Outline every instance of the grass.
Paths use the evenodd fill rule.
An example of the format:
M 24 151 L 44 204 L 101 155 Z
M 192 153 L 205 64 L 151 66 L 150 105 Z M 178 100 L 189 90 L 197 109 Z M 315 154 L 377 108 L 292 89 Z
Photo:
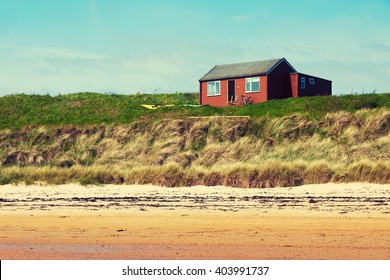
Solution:
M 375 108 L 390 107 L 390 94 L 374 94 L 339 96 L 296 98 L 281 100 L 273 100 L 260 104 L 241 106 L 234 106 L 222 108 L 207 106 L 196 108 L 179 106 L 185 104 L 198 104 L 198 94 L 194 93 L 122 95 L 115 94 L 81 93 L 54 96 L 42 95 L 33 95 L 19 94 L 0 97 L 0 129 L 19 129 L 29 125 L 41 126 L 46 125 L 56 126 L 61 125 L 75 125 L 80 126 L 104 124 L 112 124 L 116 125 L 133 123 L 141 119 L 152 120 L 183 118 L 190 116 L 218 116 L 222 115 L 231 116 L 249 116 L 253 118 L 259 118 L 266 115 L 272 118 L 282 117 L 297 113 L 304 114 L 311 120 L 317 120 L 323 118 L 328 112 L 336 112 L 341 110 L 352 113 L 365 108 L 371 109 Z M 140 104 L 175 104 L 175 107 L 165 107 L 154 110 L 143 108 Z
M 123 170 L 106 166 L 85 167 L 77 166 L 66 169 L 55 167 L 33 167 L 29 166 L 21 167 L 8 167 L 0 169 L 0 184 L 9 184 L 23 182 L 27 184 L 33 184 L 37 182 L 44 182 L 50 184 L 79 183 L 83 185 L 112 184 L 151 184 L 170 187 L 204 185 L 209 186 L 223 185 L 232 187 L 247 188 L 289 187 L 307 184 L 313 184 L 333 182 L 355 182 L 390 183 L 390 163 L 385 161 L 375 162 L 361 161 L 353 164 L 345 169 L 332 169 L 327 162 L 307 162 L 299 161 L 289 162 L 274 160 L 268 160 L 259 165 L 244 163 L 227 164 L 209 168 L 194 166 L 186 169 L 177 164 L 171 164 L 160 166 L 144 166 Z
M 27 125 L 65 125 L 69 124 L 82 126 L 96 124 L 126 124 L 138 119 L 144 115 L 159 113 L 155 111 L 151 111 L 140 106 L 142 104 L 193 104 L 196 102 L 194 94 L 153 94 L 125 95 L 89 93 L 77 93 L 73 94 L 63 95 L 53 97 L 48 95 L 31 95 L 21 94 L 4 96 L 0 98 L 0 129 L 8 129 L 21 128 Z
M 202 185 L 222 185 L 251 188 L 290 186 L 314 183 L 364 181 L 390 184 L 390 123 L 389 94 L 330 97 L 316 97 L 270 101 L 266 103 L 239 107 L 215 108 L 207 106 L 198 108 L 182 107 L 170 107 L 153 110 L 144 109 L 140 104 L 196 104 L 196 94 L 137 95 L 131 96 L 83 93 L 63 96 L 12 95 L 0 98 L 0 184 L 46 182 L 53 184 L 76 182 L 84 184 L 154 184 L 168 187 Z M 252 118 L 225 118 L 224 115 L 248 115 Z M 194 115 L 215 117 L 194 119 L 185 118 Z

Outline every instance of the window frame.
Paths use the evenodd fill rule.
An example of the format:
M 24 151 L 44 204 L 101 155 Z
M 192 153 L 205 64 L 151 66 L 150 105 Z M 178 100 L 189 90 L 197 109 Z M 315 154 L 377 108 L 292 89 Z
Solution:
M 207 96 L 220 96 L 221 94 L 221 82 L 219 81 L 210 81 L 208 82 L 207 83 Z M 215 93 L 210 93 L 210 86 L 208 85 L 213 84 L 214 84 L 215 89 Z
M 247 77 L 249 78 L 245 78 L 245 93 L 253 93 L 260 92 L 260 77 Z M 258 82 L 258 90 L 253 90 L 253 83 L 254 81 L 252 80 L 257 80 L 254 82 Z M 250 88 L 249 91 L 247 86 L 248 84 L 248 80 L 250 84 Z
M 315 83 L 315 79 L 313 78 L 309 78 L 309 83 L 310 85 L 314 85 Z
M 300 80 L 300 88 L 302 89 L 306 89 L 306 81 L 305 77 L 301 77 Z

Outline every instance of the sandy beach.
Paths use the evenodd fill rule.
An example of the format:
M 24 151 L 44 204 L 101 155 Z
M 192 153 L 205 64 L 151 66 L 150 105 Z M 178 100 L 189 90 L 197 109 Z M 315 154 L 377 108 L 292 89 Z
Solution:
M 0 259 L 375 259 L 390 259 L 390 185 L 383 185 L 364 183 L 309 185 L 291 188 L 255 189 L 244 189 L 221 187 L 164 188 L 153 186 L 134 186 L 114 185 L 94 186 L 66 185 L 55 186 L 49 185 L 8 185 L 0 186 Z

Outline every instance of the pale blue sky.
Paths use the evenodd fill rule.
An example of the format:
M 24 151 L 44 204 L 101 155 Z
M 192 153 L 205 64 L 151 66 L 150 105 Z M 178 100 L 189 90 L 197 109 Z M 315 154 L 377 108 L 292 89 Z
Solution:
M 390 0 L 287 1 L 281 0 L 266 1 L 242 0 L 238 1 L 218 0 L 159 1 L 123 0 L 0 0 L 0 95 L 19 92 L 34 93 L 65 93 L 85 91 L 128 93 L 153 92 L 198 91 L 198 79 L 216 64 L 222 64 L 285 57 L 298 71 L 332 80 L 334 94 L 357 92 L 390 92 Z

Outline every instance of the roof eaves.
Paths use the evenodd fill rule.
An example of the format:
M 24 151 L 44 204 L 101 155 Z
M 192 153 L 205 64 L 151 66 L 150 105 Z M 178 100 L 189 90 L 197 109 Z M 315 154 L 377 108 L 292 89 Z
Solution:
M 325 79 L 317 76 L 310 75 L 303 73 L 299 72 L 297 73 L 303 75 L 317 79 L 324 80 L 325 81 L 332 82 L 332 80 Z
M 214 66 L 212 69 L 210 69 L 204 76 L 203 74 L 202 78 L 199 79 L 199 82 L 204 81 L 205 81 L 204 78 L 205 77 L 217 67 L 219 65 Z
M 212 81 L 225 80 L 231 79 L 244 78 L 255 77 L 259 76 L 263 76 L 268 75 L 265 73 L 258 73 L 260 74 L 243 75 L 230 76 L 222 77 L 218 78 L 206 79 L 201 78 L 199 81 L 200 82 Z

